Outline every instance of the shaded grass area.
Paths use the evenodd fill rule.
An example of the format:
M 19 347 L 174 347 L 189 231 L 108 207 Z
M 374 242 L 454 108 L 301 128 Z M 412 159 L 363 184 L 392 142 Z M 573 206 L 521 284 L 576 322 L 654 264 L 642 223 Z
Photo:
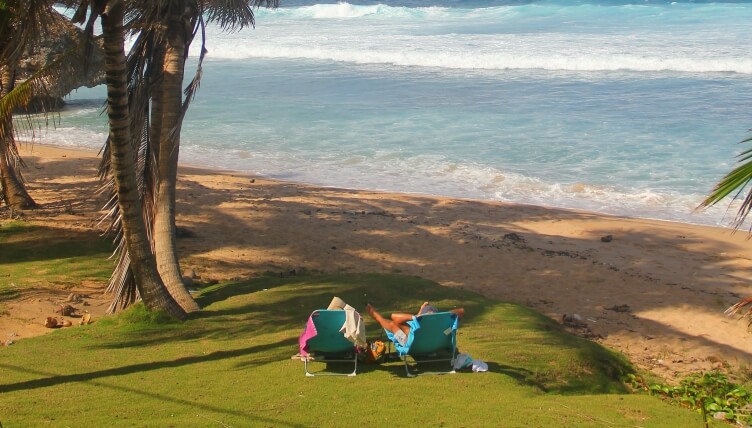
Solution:
M 110 242 L 94 233 L 74 232 L 63 229 L 36 226 L 20 221 L 0 223 L 0 302 L 15 297 L 24 290 L 38 287 L 45 288 L 66 289 L 88 281 L 103 283 L 107 281 L 113 266 L 107 259 L 113 250 Z
M 181 324 L 137 306 L 120 315 L 87 326 L 66 329 L 0 349 L 0 422 L 7 426 L 269 426 L 294 427 L 378 424 L 451 426 L 701 426 L 700 416 L 648 396 L 627 394 L 618 376 L 631 370 L 625 358 L 594 343 L 568 334 L 547 318 L 520 306 L 486 299 L 473 293 L 447 288 L 419 278 L 389 275 L 341 275 L 333 276 L 261 277 L 246 281 L 223 283 L 204 289 L 198 299 L 204 309 Z M 359 309 L 369 302 L 385 313 L 396 311 L 414 312 L 425 299 L 444 309 L 461 306 L 467 310 L 459 331 L 458 344 L 461 350 L 489 363 L 490 372 L 406 378 L 401 362 L 362 366 L 357 377 L 304 377 L 303 363 L 289 358 L 297 352 L 297 339 L 310 312 L 326 306 L 334 294 Z M 380 329 L 368 318 L 369 337 L 379 337 Z

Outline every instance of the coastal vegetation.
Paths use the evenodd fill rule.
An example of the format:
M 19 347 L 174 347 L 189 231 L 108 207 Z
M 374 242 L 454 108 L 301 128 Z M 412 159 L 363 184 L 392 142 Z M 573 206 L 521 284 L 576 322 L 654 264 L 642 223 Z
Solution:
M 78 49 L 89 53 L 92 49 L 95 23 L 101 21 L 102 45 L 105 52 L 104 67 L 107 79 L 107 109 L 110 131 L 103 153 L 100 175 L 104 187 L 112 196 L 107 208 L 111 224 L 110 229 L 117 242 L 118 262 L 107 289 L 115 294 L 111 309 L 125 308 L 141 298 L 149 309 L 163 310 L 180 319 L 199 308 L 185 288 L 176 247 L 175 200 L 180 133 L 183 118 L 200 83 L 201 63 L 206 52 L 203 42 L 205 20 L 230 31 L 254 25 L 253 7 L 277 5 L 274 0 L 242 1 L 197 1 L 183 0 L 148 2 L 132 1 L 71 1 L 61 3 L 75 11 L 71 20 L 84 26 L 88 38 Z M 13 109 L 28 103 L 33 90 L 46 91 L 43 76 L 33 76 L 16 88 L 14 65 L 39 43 L 46 27 L 61 15 L 54 10 L 52 1 L 3 2 L 1 6 L 0 39 L 4 40 L 0 52 L 0 70 L 4 78 L 1 87 L 0 154 L 5 204 L 17 209 L 34 208 L 35 204 L 26 190 L 18 168 L 23 165 L 16 146 L 12 115 Z M 195 34 L 201 34 L 201 51 L 196 74 L 184 91 L 183 84 L 185 64 Z M 133 36 L 137 40 L 126 55 L 125 39 Z M 44 67 L 44 71 L 60 72 L 54 63 Z

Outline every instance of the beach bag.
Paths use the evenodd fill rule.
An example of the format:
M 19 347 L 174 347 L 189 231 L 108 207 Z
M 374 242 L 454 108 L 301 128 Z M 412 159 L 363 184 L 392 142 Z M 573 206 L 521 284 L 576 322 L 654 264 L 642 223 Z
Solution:
M 359 357 L 362 362 L 367 363 L 377 364 L 382 363 L 385 359 L 387 351 L 387 347 L 385 342 L 380 340 L 375 340 L 367 342 L 365 347 L 360 350 Z

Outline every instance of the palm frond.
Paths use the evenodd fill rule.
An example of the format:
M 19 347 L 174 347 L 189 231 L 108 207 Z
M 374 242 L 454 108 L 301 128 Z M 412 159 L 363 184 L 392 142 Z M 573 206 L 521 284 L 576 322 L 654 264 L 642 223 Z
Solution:
M 45 33 L 51 28 L 60 25 L 60 21 L 54 19 L 57 14 L 52 7 L 54 0 L 13 0 L 7 1 L 9 8 L 5 11 L 10 11 L 7 25 L 0 26 L 0 63 L 9 64 L 16 64 L 25 53 L 38 47 Z
M 739 200 L 752 180 L 752 149 L 747 149 L 738 156 L 740 164 L 719 181 L 711 192 L 700 204 L 698 208 L 703 208 L 712 206 L 732 195 L 732 200 Z M 734 222 L 734 228 L 738 229 L 743 225 L 752 208 L 752 191 L 748 191 L 741 204 L 736 214 Z M 752 141 L 752 137 L 739 142 L 744 143 Z
M 80 48 L 73 48 L 59 55 L 52 61 L 46 64 L 22 82 L 16 85 L 0 99 L 0 117 L 10 117 L 14 111 L 23 110 L 35 96 L 50 96 L 49 82 L 61 74 L 77 72 L 83 60 L 80 56 Z M 23 137 L 34 140 L 38 128 L 49 126 L 50 113 L 45 107 L 41 114 L 34 114 L 24 113 L 17 119 L 13 121 L 0 121 L 0 139 L 13 135 Z M 9 149 L 15 153 L 16 162 L 22 162 L 13 143 Z M 53 125 L 56 118 L 53 116 Z
M 730 316 L 739 314 L 743 318 L 747 318 L 748 327 L 752 326 L 752 297 L 749 297 L 742 299 L 730 307 L 725 311 L 725 314 Z M 746 312 L 741 312 L 746 308 Z
M 270 8 L 275 8 L 279 5 L 279 0 L 254 0 L 250 1 L 244 0 L 204 0 L 202 4 L 205 14 L 207 23 L 215 23 L 224 30 L 229 31 L 237 31 L 249 26 L 255 28 L 255 18 L 253 12 L 253 8 L 258 8 L 262 6 Z
M 746 191 L 747 187 L 752 179 L 752 149 L 746 149 L 738 157 L 737 163 L 740 164 L 719 181 L 710 194 L 698 207 L 698 209 L 712 206 L 720 202 L 733 194 L 731 201 L 742 199 L 741 205 L 737 211 L 733 225 L 735 230 L 741 228 L 752 210 L 752 190 Z M 739 301 L 730 307 L 724 312 L 728 315 L 741 314 L 741 318 L 747 318 L 748 326 L 752 326 L 752 297 L 747 297 Z M 741 141 L 740 144 L 752 142 L 752 136 Z M 752 235 L 752 225 L 748 231 Z

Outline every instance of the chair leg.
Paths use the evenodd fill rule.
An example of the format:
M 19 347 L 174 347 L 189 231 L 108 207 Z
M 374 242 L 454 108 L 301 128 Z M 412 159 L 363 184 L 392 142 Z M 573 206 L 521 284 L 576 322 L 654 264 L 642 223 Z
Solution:
M 314 377 L 320 375 L 325 375 L 344 376 L 353 377 L 357 375 L 357 353 L 356 353 L 353 361 L 354 363 L 354 370 L 350 373 L 340 373 L 318 372 L 317 374 L 311 373 L 308 369 L 308 358 L 304 359 L 304 369 L 307 377 Z M 335 362 L 348 362 L 343 360 L 339 360 Z
M 355 354 L 354 363 L 354 368 L 353 372 L 347 375 L 347 376 L 352 377 L 356 376 L 357 370 L 357 362 L 358 358 L 357 357 L 357 353 Z
M 426 372 L 420 373 L 410 372 L 409 365 L 407 360 L 408 356 L 407 356 L 402 357 L 404 362 L 407 376 L 411 378 L 426 375 L 433 375 L 452 374 L 456 374 L 454 367 L 454 357 L 450 361 L 450 370 L 445 372 Z M 435 363 L 440 361 L 428 361 L 424 363 Z M 415 365 L 419 366 L 420 363 L 415 359 Z M 440 360 L 445 361 L 447 360 Z
M 417 374 L 414 374 L 410 372 L 408 363 L 407 359 L 407 355 L 406 354 L 403 358 L 404 363 L 407 376 L 408 377 L 417 377 Z

